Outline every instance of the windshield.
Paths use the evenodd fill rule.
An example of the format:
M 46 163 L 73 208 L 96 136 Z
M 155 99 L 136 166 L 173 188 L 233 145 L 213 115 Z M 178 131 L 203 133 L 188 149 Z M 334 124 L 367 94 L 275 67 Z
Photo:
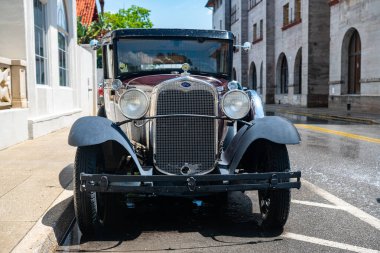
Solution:
M 117 63 L 118 75 L 142 72 L 160 72 L 169 73 L 173 71 L 180 72 L 183 64 L 188 63 L 191 67 L 189 73 L 205 73 L 229 76 L 229 41 L 208 40 L 160 39 L 122 39 L 118 42 L 117 51 L 118 58 Z

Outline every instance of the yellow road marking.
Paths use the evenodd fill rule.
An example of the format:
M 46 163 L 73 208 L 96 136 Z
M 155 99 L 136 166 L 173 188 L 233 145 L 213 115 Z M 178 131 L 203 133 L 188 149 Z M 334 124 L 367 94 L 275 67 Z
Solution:
M 376 138 L 374 138 L 358 135 L 345 132 L 333 130 L 321 127 L 313 126 L 314 125 L 299 124 L 295 124 L 296 127 L 324 133 L 332 134 L 349 138 L 354 139 L 370 142 L 380 144 L 380 139 Z

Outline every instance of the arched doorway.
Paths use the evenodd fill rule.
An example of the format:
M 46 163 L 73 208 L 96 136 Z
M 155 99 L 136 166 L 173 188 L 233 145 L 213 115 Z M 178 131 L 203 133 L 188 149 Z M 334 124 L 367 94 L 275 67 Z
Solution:
M 297 53 L 295 60 L 294 73 L 294 94 L 301 94 L 302 92 L 302 48 L 300 48 Z
M 249 80 L 249 85 L 251 89 L 256 90 L 257 90 L 257 74 L 255 64 L 254 62 L 251 62 L 249 76 L 250 77 Z
M 360 94 L 360 87 L 361 65 L 361 42 L 359 34 L 357 30 L 355 30 L 351 36 L 349 43 L 348 50 L 348 94 Z
M 284 53 L 281 53 L 281 55 L 279 57 L 277 65 L 277 75 L 276 73 L 277 78 L 276 79 L 277 93 L 284 94 L 288 93 L 288 69 L 288 65 L 286 57 Z

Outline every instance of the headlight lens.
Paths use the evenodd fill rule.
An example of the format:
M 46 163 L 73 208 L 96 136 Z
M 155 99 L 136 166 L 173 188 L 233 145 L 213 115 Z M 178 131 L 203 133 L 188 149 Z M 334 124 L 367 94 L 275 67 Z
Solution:
M 119 100 L 119 105 L 120 109 L 124 116 L 125 116 L 130 119 L 138 119 L 144 116 L 148 110 L 149 106 L 149 100 L 146 94 L 142 91 L 138 89 L 131 89 L 126 91 L 125 91 L 121 96 Z
M 226 116 L 232 119 L 240 119 L 246 116 L 250 109 L 250 100 L 248 96 L 245 92 L 238 90 L 233 90 L 228 92 L 222 97 L 221 101 L 221 105 L 222 109 Z

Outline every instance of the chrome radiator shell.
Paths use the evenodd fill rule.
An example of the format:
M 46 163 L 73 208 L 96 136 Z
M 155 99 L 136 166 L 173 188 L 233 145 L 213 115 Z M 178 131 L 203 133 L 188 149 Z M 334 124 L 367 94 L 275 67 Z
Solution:
M 218 147 L 218 120 L 209 118 L 193 117 L 172 117 L 168 118 L 158 118 L 153 120 L 152 128 L 153 146 L 153 161 L 156 169 L 164 174 L 171 175 L 179 175 L 183 174 L 190 175 L 200 175 L 209 173 L 214 169 L 217 161 Z M 218 93 L 215 87 L 211 84 L 202 80 L 196 79 L 189 76 L 185 76 L 165 81 L 158 85 L 153 89 L 151 103 L 151 116 L 160 115 L 183 114 L 193 114 L 214 116 L 218 116 Z M 187 173 L 183 173 L 183 168 L 186 168 Z

